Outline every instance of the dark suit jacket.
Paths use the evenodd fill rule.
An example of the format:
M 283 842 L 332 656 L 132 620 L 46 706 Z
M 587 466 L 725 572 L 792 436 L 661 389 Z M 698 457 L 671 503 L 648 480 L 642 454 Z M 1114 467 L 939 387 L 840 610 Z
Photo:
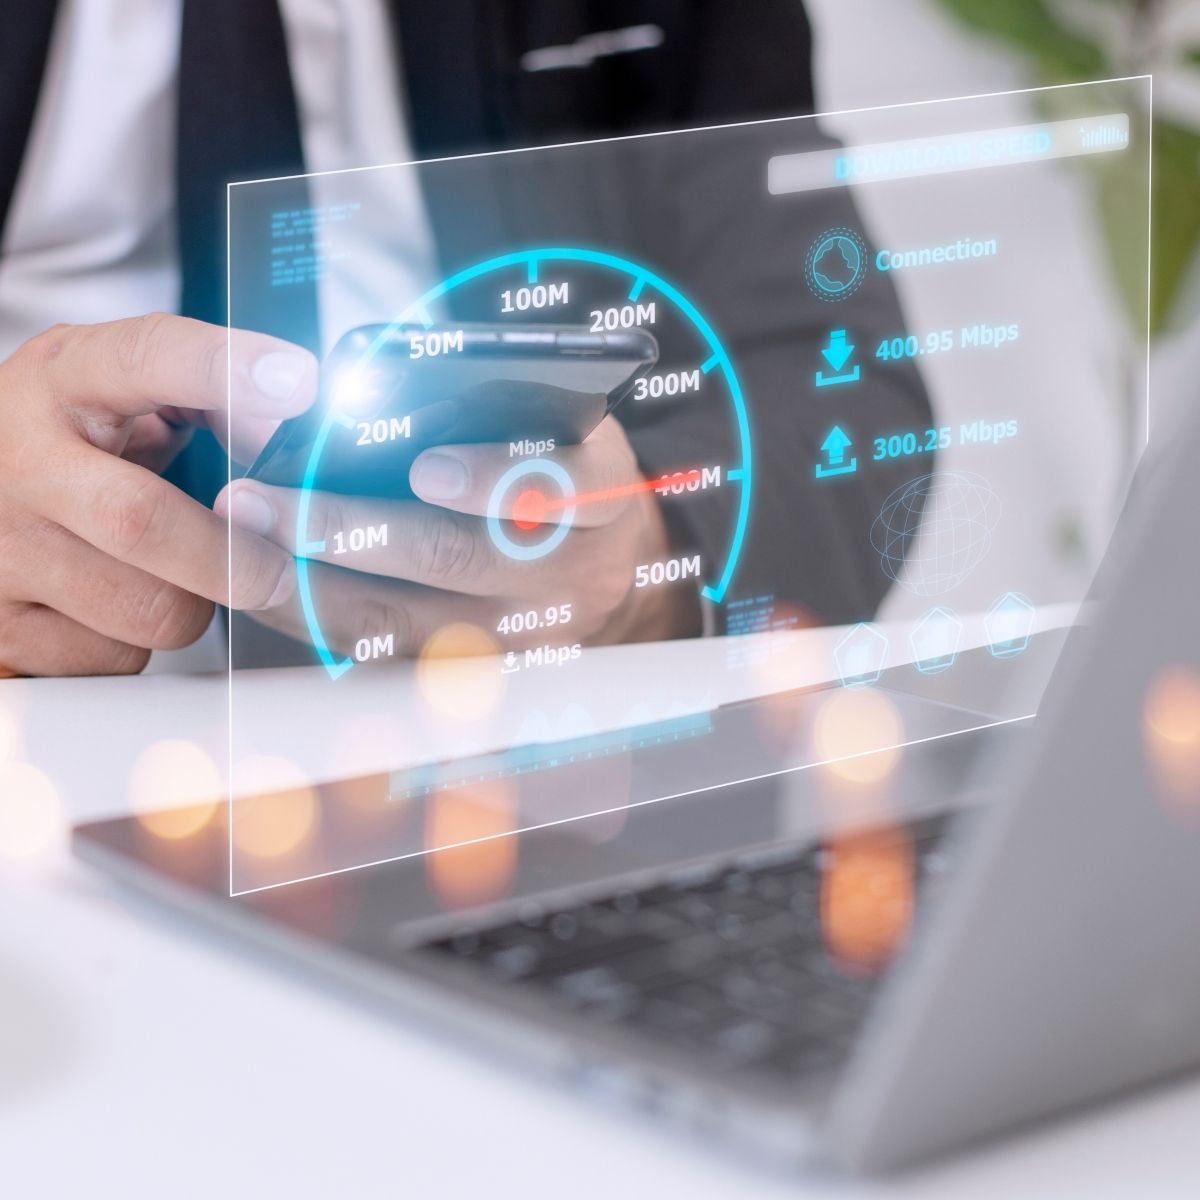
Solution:
M 850 322 L 862 352 L 905 328 L 895 296 L 883 277 L 871 276 L 844 315 L 804 292 L 803 249 L 814 234 L 838 224 L 862 229 L 848 193 L 818 193 L 798 219 L 795 208 L 765 194 L 765 160 L 773 144 L 768 128 L 751 137 L 727 136 L 721 154 L 706 167 L 689 160 L 688 187 L 709 198 L 705 204 L 673 205 L 670 153 L 641 153 L 633 142 L 613 171 L 638 171 L 639 219 L 635 227 L 614 219 L 613 208 L 587 203 L 579 180 L 547 193 L 540 211 L 505 210 L 504 166 L 497 166 L 493 219 L 464 221 L 451 183 L 426 197 L 443 263 L 451 268 L 510 247 L 564 237 L 610 246 L 680 277 L 724 339 L 745 386 L 755 425 L 756 483 L 750 531 L 729 598 L 764 599 L 829 623 L 869 618 L 888 588 L 868 535 L 882 501 L 908 474 L 905 468 L 873 463 L 835 486 L 814 486 L 822 439 L 835 422 L 852 425 L 861 459 L 869 458 L 869 436 L 928 425 L 929 407 L 917 373 L 901 366 L 853 391 L 853 401 L 812 388 L 819 350 L 834 324 Z M 391 0 L 414 143 L 421 158 L 812 112 L 811 31 L 798 0 Z M 17 175 L 49 38 L 54 3 L 43 1 L 5 14 L 0 43 L 0 91 L 6 115 L 0 129 L 0 224 Z M 692 463 L 733 461 L 729 424 L 678 406 L 621 415 L 647 474 Z M 181 206 L 186 271 L 204 274 L 203 287 L 191 289 L 190 315 L 224 321 L 224 179 L 182 180 L 191 202 Z M 597 59 L 587 66 L 536 72 L 522 68 L 522 55 L 544 46 L 570 44 L 588 33 L 645 24 L 662 29 L 661 46 Z M 729 539 L 732 487 L 676 505 L 669 519 L 681 549 L 699 549 L 710 562 L 722 559 Z M 830 146 L 811 122 L 777 127 L 780 150 Z M 210 497 L 214 481 L 203 479 L 205 447 L 190 449 L 191 491 Z M 197 194 L 212 220 L 195 219 Z M 246 174 L 272 173 L 268 147 L 260 169 Z

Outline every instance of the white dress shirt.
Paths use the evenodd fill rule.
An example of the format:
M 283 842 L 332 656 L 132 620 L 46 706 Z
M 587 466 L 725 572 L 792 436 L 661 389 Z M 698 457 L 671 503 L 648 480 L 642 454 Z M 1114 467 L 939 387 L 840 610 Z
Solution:
M 182 0 L 61 0 L 35 119 L 9 215 L 0 262 L 0 357 L 5 357 L 26 338 L 58 322 L 95 322 L 177 307 L 180 288 L 173 187 L 176 88 Z M 312 172 L 404 161 L 414 158 L 402 108 L 392 37 L 382 0 L 281 0 L 307 165 Z M 322 289 L 321 306 L 330 339 L 352 324 L 391 318 L 401 297 L 427 284 L 434 259 L 431 235 L 413 175 L 400 187 L 393 172 L 362 174 L 364 189 L 392 184 L 386 205 L 364 204 L 363 211 L 387 217 L 352 233 L 368 251 L 351 256 L 352 268 L 334 273 Z M 320 202 L 320 180 L 313 181 L 314 201 Z

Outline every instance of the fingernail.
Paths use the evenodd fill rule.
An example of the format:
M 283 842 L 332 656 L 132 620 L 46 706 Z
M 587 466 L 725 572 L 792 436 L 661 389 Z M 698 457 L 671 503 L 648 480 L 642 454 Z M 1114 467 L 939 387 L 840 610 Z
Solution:
M 441 453 L 428 453 L 420 456 L 413 465 L 410 482 L 415 492 L 425 498 L 435 500 L 451 500 L 463 496 L 467 488 L 468 476 L 465 466 L 456 458 Z
M 230 520 L 240 528 L 261 535 L 267 535 L 274 527 L 276 518 L 274 510 L 267 500 L 258 493 L 246 487 L 234 488 L 230 501 Z
M 284 403 L 294 398 L 309 369 L 309 358 L 299 352 L 275 351 L 263 355 L 256 360 L 252 369 L 252 379 L 259 392 L 267 399 L 279 403 Z

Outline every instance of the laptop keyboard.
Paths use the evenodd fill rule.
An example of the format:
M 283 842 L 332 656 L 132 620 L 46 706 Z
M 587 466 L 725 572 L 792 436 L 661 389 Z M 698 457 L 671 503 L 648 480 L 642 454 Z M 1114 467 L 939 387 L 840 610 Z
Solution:
M 848 960 L 829 945 L 827 876 L 835 869 L 839 847 L 809 843 L 746 856 L 718 866 L 692 869 L 640 890 L 622 890 L 600 900 L 554 909 L 529 906 L 520 918 L 497 925 L 463 929 L 424 948 L 481 971 L 497 985 L 533 990 L 546 1002 L 585 1021 L 620 1027 L 726 1070 L 751 1071 L 788 1079 L 832 1068 L 847 1054 L 884 971 Z M 948 818 L 929 818 L 880 842 L 884 854 L 903 840 L 913 890 L 918 898 L 924 880 L 948 869 L 942 842 Z M 871 890 L 869 859 L 866 878 L 860 869 L 856 886 Z

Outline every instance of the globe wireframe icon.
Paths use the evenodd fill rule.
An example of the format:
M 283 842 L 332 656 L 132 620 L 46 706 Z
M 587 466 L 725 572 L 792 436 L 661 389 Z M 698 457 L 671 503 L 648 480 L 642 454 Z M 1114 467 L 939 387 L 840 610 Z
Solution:
M 835 228 L 825 232 L 811 246 L 805 263 L 806 277 L 810 288 L 818 298 L 827 301 L 839 301 L 853 293 L 863 281 L 866 263 L 866 247 L 859 235 L 849 228 Z
M 884 574 L 917 596 L 928 597 L 943 595 L 959 587 L 983 560 L 992 546 L 992 534 L 1000 518 L 1000 501 L 985 478 L 969 472 L 953 470 L 922 475 L 895 490 L 884 503 L 871 531 L 871 544 L 879 554 Z

